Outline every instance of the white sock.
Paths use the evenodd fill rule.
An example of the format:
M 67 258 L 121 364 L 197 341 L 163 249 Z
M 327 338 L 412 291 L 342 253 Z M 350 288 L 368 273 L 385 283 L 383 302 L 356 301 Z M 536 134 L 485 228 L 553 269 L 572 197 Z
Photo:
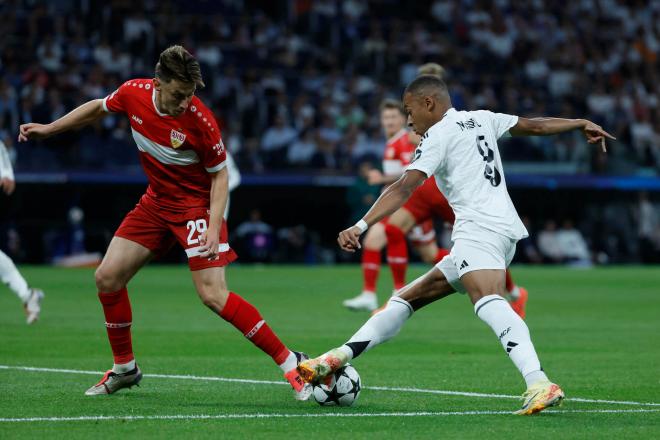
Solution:
M 30 296 L 30 290 L 27 283 L 17 269 L 13 262 L 4 252 L 0 251 L 0 279 L 20 298 L 23 303 L 27 302 Z
M 493 294 L 481 298 L 474 306 L 476 315 L 490 326 L 498 337 L 503 347 L 524 378 L 528 387 L 539 380 L 547 380 L 547 376 L 543 372 L 532 342 L 528 328 L 524 321 L 514 312 L 505 299 L 499 295 Z
M 350 340 L 339 348 L 341 350 L 348 355 L 349 360 L 392 338 L 398 334 L 403 325 L 413 312 L 412 306 L 406 301 L 399 297 L 392 297 L 388 302 L 386 308 L 371 317 L 350 339 Z
M 282 371 L 286 373 L 297 367 L 297 359 L 296 354 L 290 351 L 288 356 L 285 361 L 281 364 L 279 366 L 282 370 Z
M 123 364 L 114 364 L 112 370 L 114 372 L 118 374 L 124 373 L 128 372 L 132 370 L 136 367 L 136 363 L 135 360 L 132 360 L 127 363 Z

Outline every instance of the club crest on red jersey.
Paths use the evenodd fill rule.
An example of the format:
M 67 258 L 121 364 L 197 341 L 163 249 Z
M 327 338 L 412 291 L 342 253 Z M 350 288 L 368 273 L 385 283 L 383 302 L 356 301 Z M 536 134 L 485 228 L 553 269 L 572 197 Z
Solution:
M 170 139 L 172 147 L 175 148 L 175 149 L 179 147 L 185 142 L 186 136 L 185 134 L 176 130 L 172 129 L 170 135 Z

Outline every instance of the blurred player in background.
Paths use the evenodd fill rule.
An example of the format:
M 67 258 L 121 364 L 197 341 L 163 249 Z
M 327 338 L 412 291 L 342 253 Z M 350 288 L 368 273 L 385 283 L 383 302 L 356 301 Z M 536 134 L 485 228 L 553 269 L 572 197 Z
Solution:
M 411 82 L 403 93 L 409 123 L 422 138 L 414 159 L 401 178 L 387 188 L 362 219 L 339 234 L 338 241 L 342 249 L 352 252 L 360 248 L 359 238 L 369 227 L 399 209 L 417 188 L 429 178 L 434 178 L 457 215 L 452 234 L 453 246 L 449 255 L 428 272 L 408 285 L 389 301 L 385 309 L 371 317 L 345 344 L 314 359 L 302 362 L 298 367 L 305 381 L 321 381 L 356 357 L 395 336 L 415 311 L 456 291 L 466 293 L 473 305 L 476 316 L 491 328 L 527 385 L 522 407 L 516 414 L 529 415 L 561 403 L 565 395 L 558 385 L 551 382 L 542 368 L 526 324 L 507 304 L 505 298 L 505 271 L 514 256 L 517 242 L 529 235 L 508 194 L 497 140 L 505 136 L 551 135 L 576 130 L 582 130 L 589 143 L 600 143 L 605 150 L 605 138 L 613 138 L 599 126 L 585 119 L 538 118 L 530 119 L 487 111 L 458 111 L 453 108 L 446 84 L 435 75 L 422 75 Z
M 239 186 L 241 182 L 241 175 L 239 169 L 230 153 L 226 150 L 226 164 L 228 175 L 228 188 L 229 194 L 227 198 L 227 202 L 225 210 L 223 217 L 225 221 L 228 219 L 229 211 L 230 208 L 231 192 Z
M 369 173 L 368 180 L 370 185 L 389 185 L 398 179 L 412 159 L 413 152 L 419 141 L 419 137 L 405 128 L 406 122 L 402 106 L 398 100 L 389 99 L 380 104 L 381 124 L 387 139 L 382 165 L 383 171 L 372 169 Z M 361 310 L 372 311 L 378 308 L 378 301 L 376 291 L 376 286 L 380 270 L 382 249 L 387 245 L 386 235 L 387 219 L 384 219 L 369 230 L 365 238 L 362 253 L 362 263 L 363 285 L 362 292 L 356 297 L 343 301 L 343 305 L 352 310 Z M 438 254 L 433 220 L 411 227 L 409 237 L 424 261 L 435 264 Z M 390 258 L 388 253 L 388 263 L 393 274 L 394 286 L 394 293 L 405 285 L 405 269 L 407 262 L 403 266 L 401 261 L 395 258 Z M 404 277 L 399 276 L 403 269 Z
M 185 249 L 194 285 L 202 302 L 221 317 L 234 326 L 252 343 L 270 356 L 282 370 L 300 400 L 306 400 L 311 393 L 311 388 L 303 383 L 295 367 L 304 355 L 289 350 L 274 333 L 254 306 L 227 288 L 224 267 L 237 258 L 227 242 L 227 227 L 224 218 L 229 190 L 226 151 L 214 116 L 195 94 L 196 87 L 204 87 L 199 62 L 181 46 L 173 46 L 161 52 L 153 79 L 134 79 L 127 81 L 107 97 L 90 101 L 50 124 L 29 123 L 20 126 L 19 141 L 44 138 L 93 123 L 112 113 L 124 113 L 129 118 L 133 137 L 138 147 L 143 168 L 149 180 L 149 186 L 134 210 L 128 213 L 116 232 L 96 273 L 96 284 L 105 315 L 107 331 L 114 358 L 114 365 L 97 384 L 86 390 L 86 395 L 110 394 L 139 383 L 143 375 L 135 360 L 131 338 L 132 313 L 126 285 L 139 269 L 154 257 L 164 252 L 177 242 Z
M 385 228 L 387 239 L 387 255 L 388 261 L 396 261 L 396 269 L 392 271 L 395 285 L 404 285 L 408 262 L 408 250 L 405 236 L 418 225 L 430 222 L 435 218 L 450 226 L 454 224 L 454 213 L 433 179 L 428 179 L 417 189 L 403 206 L 388 218 Z M 505 275 L 507 299 L 512 307 L 521 318 L 525 318 L 525 309 L 528 297 L 528 293 L 526 289 L 515 284 L 508 268 Z M 444 80 L 445 69 L 437 63 L 428 63 L 421 66 L 418 70 L 418 75 L 433 75 Z M 433 264 L 440 262 L 449 252 L 445 249 L 440 248 Z
M 31 324 L 38 320 L 41 310 L 41 302 L 44 296 L 43 290 L 30 288 L 23 276 L 20 273 L 11 259 L 4 252 L 0 251 L 0 279 L 16 294 L 23 304 L 27 324 Z M 3 193 L 9 196 L 14 192 L 15 186 L 15 182 L 12 164 L 5 143 L 0 139 L 0 186 Z

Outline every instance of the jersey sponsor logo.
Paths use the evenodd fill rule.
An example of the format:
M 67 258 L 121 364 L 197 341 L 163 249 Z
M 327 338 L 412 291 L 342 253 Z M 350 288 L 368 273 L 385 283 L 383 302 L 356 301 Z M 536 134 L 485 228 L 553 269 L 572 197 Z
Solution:
M 217 155 L 221 155 L 225 149 L 225 147 L 221 139 L 219 142 L 212 147 L 215 152 L 216 150 Z
M 170 135 L 170 139 L 172 147 L 176 149 L 177 148 L 179 147 L 185 142 L 186 136 L 185 134 L 179 131 L 172 129 Z
M 405 152 L 401 154 L 401 158 L 404 163 L 409 163 L 411 160 L 412 156 L 412 152 Z
M 143 120 L 137 116 L 136 115 L 132 115 L 131 118 L 133 120 L 137 123 L 141 125 L 143 124 Z
M 385 157 L 386 159 L 390 159 L 394 157 L 395 153 L 395 152 L 393 148 L 387 148 L 385 152 Z

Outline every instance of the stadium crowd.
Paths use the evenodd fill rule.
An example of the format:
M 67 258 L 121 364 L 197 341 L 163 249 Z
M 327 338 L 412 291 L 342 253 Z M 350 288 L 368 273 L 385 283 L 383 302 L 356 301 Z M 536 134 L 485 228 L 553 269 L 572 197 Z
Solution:
M 182 43 L 200 59 L 207 88 L 199 92 L 211 104 L 223 127 L 225 140 L 244 171 L 260 173 L 272 170 L 312 169 L 338 173 L 354 173 L 362 159 L 379 160 L 384 142 L 378 120 L 378 103 L 386 96 L 397 97 L 422 62 L 433 61 L 443 64 L 456 108 L 486 107 L 496 111 L 527 115 L 587 116 L 615 134 L 619 141 L 611 145 L 607 162 L 577 135 L 511 141 L 502 148 L 506 161 L 564 164 L 572 172 L 657 174 L 660 169 L 660 111 L 659 106 L 660 2 L 603 0 L 556 1 L 468 0 L 417 1 L 402 8 L 399 1 L 309 0 L 250 1 L 60 0 L 47 1 L 9 0 L 0 3 L 0 125 L 2 136 L 10 146 L 20 122 L 52 120 L 88 99 L 105 96 L 128 78 L 151 76 L 156 55 L 171 43 Z M 125 118 L 108 118 L 95 129 L 64 136 L 36 145 L 14 146 L 31 152 L 19 152 L 18 170 L 69 169 L 138 169 Z
M 145 0 L 4 0 L 0 6 L 0 136 L 9 148 L 19 172 L 81 170 L 141 173 L 126 117 L 106 117 L 99 126 L 35 143 L 15 144 L 19 123 L 52 121 L 87 100 L 106 96 L 128 78 L 153 76 L 153 64 L 162 49 L 177 42 L 190 49 L 202 64 L 206 87 L 198 92 L 218 117 L 224 140 L 244 173 L 321 173 L 360 176 L 369 164 L 379 164 L 385 145 L 377 108 L 385 97 L 399 97 L 404 86 L 417 75 L 417 67 L 426 62 L 442 63 L 455 107 L 462 109 L 488 108 L 495 111 L 532 116 L 586 117 L 600 124 L 617 137 L 605 155 L 589 146 L 578 133 L 548 138 L 511 139 L 500 145 L 507 169 L 528 172 L 660 175 L 660 1 L 586 0 L 573 1 L 433 0 L 408 3 L 392 0 L 283 0 L 167 1 Z M 528 226 L 539 233 L 539 240 L 524 242 L 519 258 L 528 262 L 660 261 L 660 207 L 644 196 L 624 204 L 590 204 L 574 230 L 570 218 L 533 218 Z M 288 230 L 258 235 L 246 226 L 239 240 L 252 247 L 254 237 L 266 236 L 264 251 L 272 252 L 272 243 L 290 242 L 285 258 L 307 259 L 304 243 L 316 243 L 314 231 Z M 354 216 L 359 215 L 379 192 L 358 178 L 347 196 Z M 255 261 L 279 259 L 261 254 L 252 256 Z

